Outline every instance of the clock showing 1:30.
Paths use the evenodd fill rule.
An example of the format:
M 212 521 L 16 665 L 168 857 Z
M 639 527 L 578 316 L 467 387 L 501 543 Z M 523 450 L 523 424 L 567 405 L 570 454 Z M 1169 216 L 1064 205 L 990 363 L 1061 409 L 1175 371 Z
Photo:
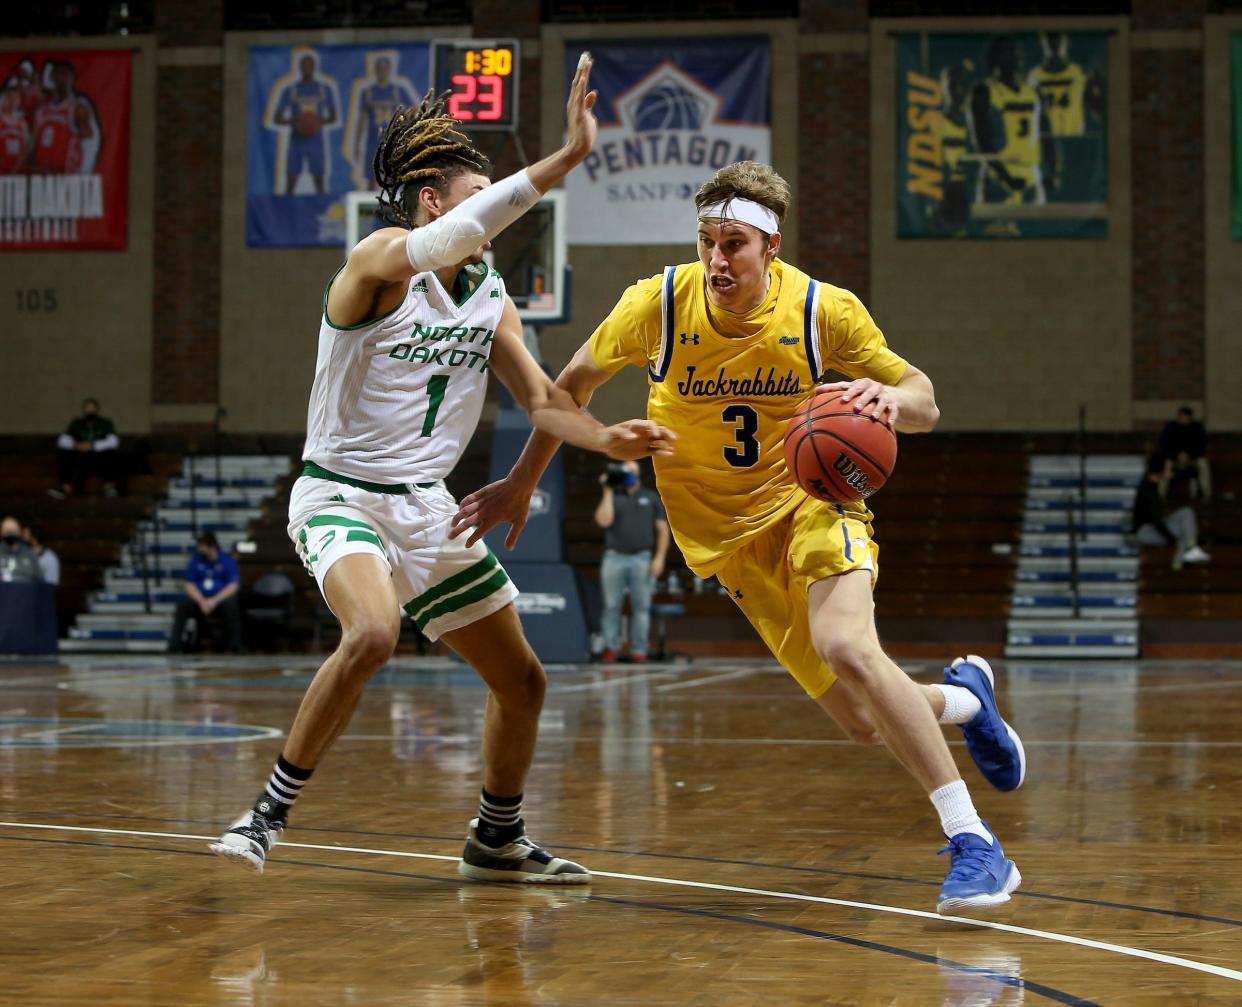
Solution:
M 520 55 L 519 42 L 515 39 L 443 39 L 432 42 L 431 78 L 437 92 L 450 91 L 448 111 L 468 129 L 515 129 L 517 124 L 518 86 Z

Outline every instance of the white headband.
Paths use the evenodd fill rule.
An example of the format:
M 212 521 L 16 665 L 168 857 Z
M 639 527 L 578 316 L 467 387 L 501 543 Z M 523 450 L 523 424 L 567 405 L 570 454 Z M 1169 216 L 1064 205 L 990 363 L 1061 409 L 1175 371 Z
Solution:
M 699 219 L 732 220 L 749 224 L 768 234 L 779 232 L 780 224 L 777 214 L 766 206 L 745 198 L 734 197 L 705 207 L 698 212 Z

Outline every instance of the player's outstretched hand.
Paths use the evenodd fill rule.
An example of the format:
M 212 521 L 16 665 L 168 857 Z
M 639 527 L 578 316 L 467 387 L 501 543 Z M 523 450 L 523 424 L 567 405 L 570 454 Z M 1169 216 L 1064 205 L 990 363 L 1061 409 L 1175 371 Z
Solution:
M 817 386 L 816 393 L 840 390 L 846 392 L 841 398 L 842 404 L 851 403 L 855 412 L 870 416 L 883 422 L 892 429 L 896 429 L 900 408 L 896 388 L 868 378 L 862 378 L 851 381 L 839 381 Z
M 469 531 L 466 547 L 472 546 L 497 524 L 508 522 L 512 526 L 505 540 L 506 549 L 513 549 L 528 519 L 532 491 L 506 478 L 492 483 L 468 495 L 459 503 L 459 507 L 450 524 L 449 539 L 455 539 Z
M 567 138 L 564 149 L 576 164 L 585 158 L 592 148 L 596 137 L 598 125 L 593 110 L 599 93 L 589 89 L 589 77 L 593 62 L 588 52 L 582 52 L 570 90 L 567 106 Z
M 603 428 L 601 432 L 602 442 L 601 451 L 611 458 L 622 461 L 635 460 L 654 455 L 668 456 L 673 454 L 673 446 L 677 436 L 672 431 L 651 421 L 634 419 Z

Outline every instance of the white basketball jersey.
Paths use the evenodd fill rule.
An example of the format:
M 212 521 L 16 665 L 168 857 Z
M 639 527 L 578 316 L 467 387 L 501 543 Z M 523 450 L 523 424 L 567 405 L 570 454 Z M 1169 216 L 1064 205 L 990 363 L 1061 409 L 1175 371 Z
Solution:
M 405 299 L 386 316 L 351 327 L 337 327 L 328 320 L 326 290 L 315 374 L 308 411 L 308 434 L 302 458 L 335 473 L 363 481 L 388 484 L 432 482 L 446 477 L 454 468 L 477 426 L 484 400 L 491 349 L 507 298 L 501 275 L 481 264 L 467 267 L 466 274 L 474 289 L 459 303 L 431 271 L 411 277 Z

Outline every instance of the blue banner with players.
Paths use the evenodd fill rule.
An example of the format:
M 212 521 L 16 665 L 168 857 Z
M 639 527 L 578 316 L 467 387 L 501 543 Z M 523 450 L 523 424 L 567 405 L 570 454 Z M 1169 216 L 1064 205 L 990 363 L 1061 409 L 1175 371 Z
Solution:
M 1049 30 L 997 34 L 914 32 L 897 34 L 897 237 L 903 238 L 1102 238 L 1107 234 L 1108 190 L 1106 93 L 1107 79 L 1107 35 L 1102 32 L 1068 32 Z
M 429 74 L 429 44 L 419 42 L 386 45 L 370 44 L 295 46 L 253 46 L 249 51 L 247 206 L 247 244 L 252 247 L 341 247 L 345 239 L 345 192 L 374 189 L 371 166 L 379 136 L 398 105 L 416 103 L 426 91 Z
M 740 160 L 770 161 L 771 50 L 767 37 L 720 37 L 679 40 L 568 41 L 565 46 L 565 80 L 568 88 L 582 50 L 590 50 L 594 61 L 590 85 L 600 92 L 596 110 L 600 125 L 596 145 L 582 166 L 567 177 L 567 241 L 572 244 L 611 245 L 687 242 L 693 236 L 695 191 L 719 168 Z

